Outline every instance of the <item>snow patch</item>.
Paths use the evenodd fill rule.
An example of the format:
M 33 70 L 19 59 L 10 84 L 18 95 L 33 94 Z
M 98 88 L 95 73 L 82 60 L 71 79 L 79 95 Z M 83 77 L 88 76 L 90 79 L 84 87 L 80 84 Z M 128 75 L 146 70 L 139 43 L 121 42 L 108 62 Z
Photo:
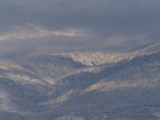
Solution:
M 8 96 L 8 93 L 5 91 L 1 89 L 0 90 L 0 110 L 6 110 L 4 111 L 11 110 L 12 110 L 12 104 Z
M 74 116 L 61 116 L 63 117 L 59 117 L 54 120 L 85 120 L 85 119 L 80 117 Z
M 154 115 L 158 118 L 160 118 L 160 112 L 157 112 L 152 114 Z
M 92 66 L 98 65 L 111 62 L 118 54 L 109 54 L 101 52 L 71 52 L 69 53 L 55 53 L 52 55 L 60 55 L 64 57 L 72 58 L 74 61 L 79 62 L 85 65 Z

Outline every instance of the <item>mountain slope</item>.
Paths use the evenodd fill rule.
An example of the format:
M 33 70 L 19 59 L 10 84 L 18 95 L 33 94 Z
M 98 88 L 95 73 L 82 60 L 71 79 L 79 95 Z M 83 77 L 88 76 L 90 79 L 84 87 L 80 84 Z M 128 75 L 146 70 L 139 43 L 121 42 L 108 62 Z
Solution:
M 62 79 L 57 81 L 53 88 L 54 92 L 51 99 L 42 103 L 44 105 L 53 106 L 52 110 L 39 114 L 29 119 L 40 119 L 38 118 L 47 119 L 70 115 L 73 113 L 82 118 L 87 120 L 91 120 L 98 119 L 103 120 L 107 119 L 114 120 L 120 119 L 125 120 L 123 119 L 129 120 L 127 119 L 136 120 L 154 120 L 159 119 L 153 114 L 159 111 L 159 107 L 160 105 L 158 101 L 160 100 L 159 93 L 160 88 L 159 84 L 160 76 L 159 71 L 160 73 L 160 55 L 159 51 L 152 51 L 152 53 L 138 54 L 135 57 L 118 62 L 102 68 L 99 72 L 89 71 L 83 71 L 67 76 Z M 58 105 L 59 107 L 53 108 Z M 53 115 L 54 112 L 57 115 Z M 139 52 L 142 50 L 138 50 Z
M 115 62 L 116 62 L 126 59 L 132 59 L 139 56 L 149 55 L 160 52 L 160 43 L 155 43 L 157 44 L 153 44 L 140 47 L 134 49 L 126 52 L 124 53 L 122 53 L 118 55 L 110 61 Z
M 62 76 L 78 69 L 85 67 L 86 66 L 81 63 L 79 63 L 74 61 L 70 58 L 68 58 L 58 55 L 52 56 L 54 55 L 41 55 L 41 56 L 23 57 L 22 59 L 22 57 L 14 59 L 15 62 L 20 65 L 24 68 L 29 70 L 31 71 L 45 81 L 53 85 L 56 80 L 57 79 Z
M 55 53 L 52 55 L 59 55 L 64 57 L 71 58 L 75 61 L 79 62 L 85 65 L 90 66 L 100 65 L 101 64 L 110 62 L 113 58 L 114 58 L 119 54 L 109 54 L 101 52 L 72 52 L 68 53 Z
M 52 90 L 51 86 L 54 82 L 55 79 L 73 71 L 81 68 L 85 66 L 80 63 L 78 63 L 69 58 L 65 58 L 60 56 L 54 56 L 46 55 L 46 56 L 24 57 L 22 59 L 22 57 L 14 59 L 0 59 L 0 88 L 1 86 L 0 93 L 0 118 L 3 118 L 3 120 L 7 120 L 11 118 L 11 117 L 15 120 L 19 119 L 23 119 L 27 116 L 29 116 L 39 111 L 39 112 L 45 109 L 45 106 L 39 106 L 38 103 L 48 99 L 51 97 L 49 95 Z M 47 79 L 50 78 L 49 80 Z
M 4 120 L 8 120 L 12 118 L 15 120 L 67 120 L 140 120 L 158 120 L 158 116 L 160 111 L 160 97 L 159 93 L 160 89 L 160 44 L 155 44 L 136 49 L 114 56 L 114 55 L 109 58 L 104 56 L 99 58 L 102 54 L 98 53 L 84 53 L 82 54 L 78 53 L 78 57 L 74 58 L 77 54 L 70 53 L 69 55 L 65 53 L 56 55 L 44 55 L 38 56 L 22 57 L 11 59 L 0 59 L 0 117 Z M 82 61 L 86 59 L 86 62 Z
M 133 59 L 133 58 L 138 56 L 149 55 L 155 53 L 160 52 L 160 43 L 156 43 L 156 44 L 147 45 L 135 48 L 136 49 L 130 50 L 128 51 L 120 54 L 116 53 L 118 54 L 108 54 L 104 52 L 78 52 L 62 53 L 55 53 L 52 55 L 59 55 L 64 57 L 71 58 L 75 61 L 76 61 L 88 66 L 92 66 L 104 64 L 109 63 L 114 63 L 124 60 L 129 59 Z
M 58 81 L 55 85 L 55 95 L 53 94 L 52 100 L 44 102 L 43 105 L 53 106 L 53 109 L 50 111 L 42 113 L 37 116 L 34 116 L 34 119 L 47 119 L 56 117 L 56 115 L 65 116 L 73 112 L 83 118 L 87 120 L 93 120 L 96 118 L 101 120 L 105 120 L 107 115 L 107 119 L 113 120 L 120 119 L 145 120 L 151 120 L 158 119 L 152 114 L 159 111 L 159 105 L 160 107 L 159 100 L 160 100 L 159 93 L 160 88 L 159 81 L 160 76 L 159 72 L 160 62 L 160 54 L 158 53 L 147 56 L 137 57 L 131 60 L 123 62 L 118 63 L 111 67 L 105 69 L 100 72 L 96 73 L 84 72 L 72 75 L 63 79 Z M 63 99 L 63 102 L 56 103 L 54 100 L 59 98 Z M 54 108 L 55 104 L 60 106 L 58 108 Z M 53 113 L 57 113 L 54 117 Z

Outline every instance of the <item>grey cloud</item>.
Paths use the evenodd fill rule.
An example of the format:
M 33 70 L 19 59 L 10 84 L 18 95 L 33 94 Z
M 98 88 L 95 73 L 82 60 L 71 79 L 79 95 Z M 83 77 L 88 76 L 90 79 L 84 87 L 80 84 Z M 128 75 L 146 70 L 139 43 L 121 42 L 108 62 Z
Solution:
M 131 38 L 128 38 L 128 39 L 122 36 L 122 38 L 120 38 L 121 36 L 116 37 L 118 36 L 112 37 L 119 39 L 117 43 L 117 40 L 111 39 L 110 38 L 107 42 L 105 39 L 101 39 L 101 43 L 99 40 L 99 37 L 88 36 L 82 37 L 58 36 L 47 36 L 39 38 L 19 39 L 12 39 L 8 40 L 0 41 L 0 56 L 3 57 L 11 57 L 24 56 L 31 55 L 44 54 L 48 54 L 60 52 L 64 52 L 81 51 L 101 51 L 110 53 L 113 52 L 121 52 L 125 50 L 128 50 L 135 47 L 139 42 L 135 41 Z
M 80 1 L 76 1 L 77 5 L 73 4 L 73 8 L 72 6 L 72 2 L 76 3 L 72 1 L 61 1 L 61 5 L 60 3 L 53 3 L 45 6 L 39 6 L 39 8 L 32 7 L 34 8 L 29 10 L 31 10 L 31 11 L 29 15 L 30 17 L 28 18 L 35 18 L 31 20 L 32 22 L 39 23 L 39 25 L 44 25 L 47 27 L 51 27 L 51 29 L 68 28 L 68 27 L 75 28 L 86 28 L 94 30 L 96 32 L 101 31 L 99 32 L 104 32 L 104 31 L 112 33 L 117 32 L 127 32 L 128 34 L 128 31 L 133 32 L 147 32 L 151 30 L 155 30 L 157 27 L 159 30 L 159 26 L 156 25 L 159 24 L 160 17 L 159 14 L 160 6 L 160 2 L 158 1 L 154 1 L 147 3 L 141 3 L 137 0 L 133 1 L 129 0 L 112 0 L 114 1 L 109 3 L 104 1 L 103 0 L 103 4 L 97 4 L 91 1 L 85 1 L 78 6 L 78 3 L 82 2 Z M 88 2 L 89 5 L 85 7 L 82 6 Z
M 105 0 L 100 0 L 100 2 L 87 0 L 78 1 L 68 0 L 69 1 L 63 0 L 53 0 L 47 2 L 43 4 L 33 3 L 31 2 L 25 5 L 18 5 L 10 3 L 5 5 L 1 4 L 1 13 L 4 20 L 0 20 L 7 23 L 11 25 L 20 25 L 30 23 L 37 24 L 44 27 L 52 29 L 78 28 L 83 28 L 97 30 L 97 29 L 101 31 L 106 29 L 106 32 L 117 32 L 121 31 L 125 32 L 129 30 L 130 31 L 139 31 L 153 29 L 158 28 L 160 18 L 159 14 L 160 6 L 160 1 L 153 0 L 147 3 L 140 2 L 139 0 L 131 1 L 133 0 L 114 0 L 109 2 Z
M 10 31 L 15 31 L 14 26 L 24 26 L 28 24 L 36 25 L 48 30 L 80 29 L 89 32 L 87 38 L 81 37 L 45 37 L 34 39 L 12 40 L 5 41 L 0 43 L 2 48 L 6 49 L 9 44 L 13 44 L 14 49 L 27 51 L 26 53 L 33 51 L 42 51 L 39 49 L 44 49 L 44 51 L 48 51 L 77 50 L 116 50 L 122 50 L 137 46 L 143 44 L 148 43 L 155 42 L 159 41 L 160 21 L 159 10 L 160 12 L 160 1 L 158 0 L 119 0 L 80 0 L 82 1 L 74 0 L 33 0 L 23 0 L 25 1 L 17 0 L 0 0 L 0 26 L 1 24 L 0 30 L 1 32 Z M 146 36 L 140 38 L 138 36 Z M 113 40 L 113 38 L 116 39 L 118 40 Z
M 39 54 L 47 54 L 59 52 L 76 51 L 88 50 L 92 48 L 94 46 L 89 47 L 90 43 L 89 45 L 90 39 L 88 38 L 78 37 L 54 36 L 45 36 L 47 37 L 43 37 L 36 39 L 38 38 L 22 39 L 15 39 L 0 41 L 0 56 L 5 57 L 11 57 L 24 56 L 32 54 L 32 55 Z M 85 40 L 85 44 L 84 46 L 84 42 Z M 83 39 L 84 41 L 81 40 Z

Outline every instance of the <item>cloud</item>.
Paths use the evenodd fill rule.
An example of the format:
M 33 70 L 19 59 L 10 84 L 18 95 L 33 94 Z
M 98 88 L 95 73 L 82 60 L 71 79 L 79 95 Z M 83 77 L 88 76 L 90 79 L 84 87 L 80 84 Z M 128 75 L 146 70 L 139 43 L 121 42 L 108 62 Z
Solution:
M 129 0 L 111 0 L 113 1 L 107 0 L 101 0 L 97 2 L 96 0 L 85 0 L 79 1 L 71 0 L 65 1 L 67 0 L 56 0 L 45 2 L 41 5 L 40 2 L 25 2 L 24 5 L 16 5 L 21 2 L 17 0 L 16 4 L 11 1 L 5 4 L 1 4 L 1 10 L 2 8 L 1 14 L 4 19 L 0 20 L 5 23 L 3 26 L 9 25 L 11 27 L 16 25 L 18 26 L 25 25 L 29 23 L 39 26 L 45 27 L 45 28 L 54 30 L 67 29 L 71 28 L 72 29 L 80 28 L 85 29 L 91 29 L 95 32 L 106 33 L 122 32 L 141 31 L 141 33 L 143 29 L 144 32 L 150 29 L 155 29 L 155 28 L 159 22 L 160 17 L 158 16 L 160 8 L 160 2 L 155 0 L 146 2 L 137 0 L 133 1 Z
M 52 35 L 59 36 L 73 36 L 71 37 L 79 36 L 83 36 L 85 33 L 84 32 L 79 30 L 69 29 L 61 31 L 60 30 L 58 31 L 54 31 L 42 29 L 42 28 L 37 26 L 31 25 L 27 25 L 29 26 L 24 26 L 18 27 L 20 26 L 13 27 L 15 28 L 14 32 L 1 33 L 0 36 L 0 40 L 16 39 L 34 38 L 38 38 L 46 36 L 54 36 Z
M 132 48 L 144 44 L 159 41 L 160 21 L 159 10 L 160 12 L 160 1 L 158 0 L 116 0 L 83 0 L 79 1 L 71 0 L 32 0 L 14 0 L 0 0 L 0 12 L 1 16 L 0 23 L 0 40 L 7 40 L 5 41 L 0 41 L 0 49 L 4 51 L 8 51 L 7 49 L 13 49 L 9 51 L 13 51 L 23 51 L 38 52 L 50 51 L 83 50 L 92 50 L 117 51 L 123 51 L 129 48 Z M 14 45 L 8 45 L 12 43 Z

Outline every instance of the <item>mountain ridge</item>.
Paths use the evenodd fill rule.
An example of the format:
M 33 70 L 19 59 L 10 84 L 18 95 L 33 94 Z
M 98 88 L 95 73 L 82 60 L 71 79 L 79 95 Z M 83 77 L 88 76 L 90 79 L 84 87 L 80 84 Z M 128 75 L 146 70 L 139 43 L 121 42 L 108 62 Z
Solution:
M 46 119 L 51 120 L 64 120 L 62 119 L 71 120 L 108 120 L 126 119 L 137 120 L 158 120 L 158 112 L 160 112 L 159 96 L 160 84 L 160 61 L 160 43 L 133 50 L 121 54 L 111 55 L 97 52 L 93 53 L 76 53 L 78 52 L 70 53 L 58 53 L 50 55 L 46 55 L 11 58 L 13 59 L 1 58 L 0 61 L 0 117 L 4 120 L 8 120 L 12 118 L 14 120 L 42 120 Z M 78 55 L 78 58 L 74 57 Z M 87 58 L 85 62 L 83 60 Z

